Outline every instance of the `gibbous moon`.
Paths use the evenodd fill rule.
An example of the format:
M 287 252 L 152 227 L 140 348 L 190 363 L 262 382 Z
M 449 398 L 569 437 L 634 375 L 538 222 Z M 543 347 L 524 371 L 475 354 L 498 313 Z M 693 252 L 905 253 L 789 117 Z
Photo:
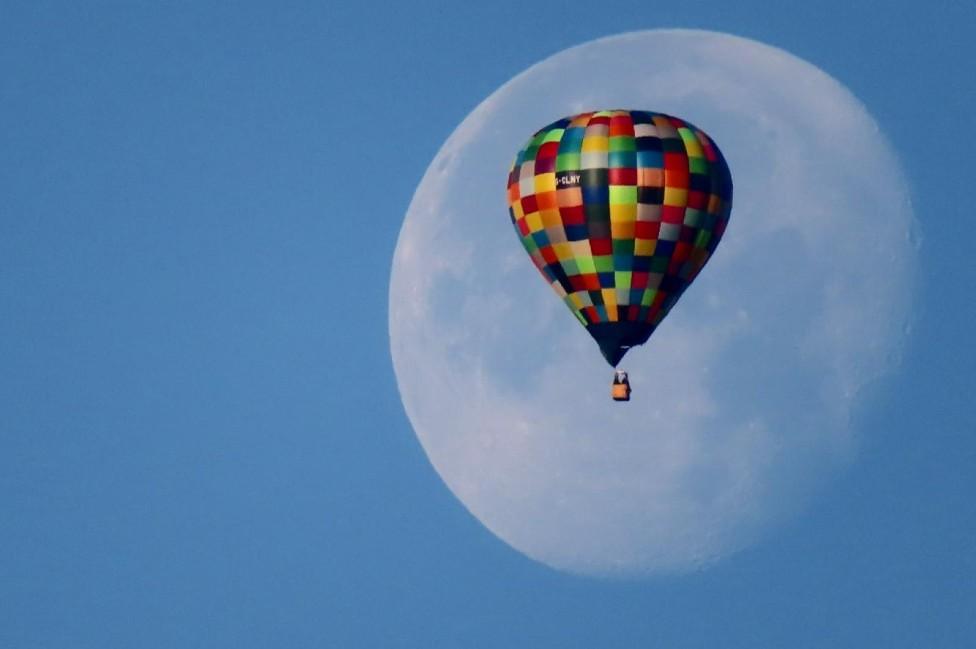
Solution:
M 786 515 L 794 514 L 834 470 L 850 463 L 858 446 L 850 415 L 862 388 L 894 369 L 907 331 L 917 253 L 912 237 L 913 215 L 900 164 L 873 119 L 850 92 L 820 69 L 781 50 L 747 39 L 705 31 L 665 30 L 623 34 L 565 50 L 517 75 L 477 106 L 442 146 L 425 174 L 406 215 L 393 260 L 389 308 L 391 354 L 404 407 L 432 465 L 468 510 L 509 546 L 554 568 L 580 574 L 623 577 L 694 570 L 744 548 Z M 534 131 L 566 115 L 607 108 L 651 110 L 680 116 L 706 131 L 724 152 L 733 174 L 735 193 L 731 222 L 711 261 L 645 346 L 631 350 L 620 366 L 629 371 L 634 390 L 631 403 L 614 403 L 608 395 L 612 373 L 593 341 L 534 268 L 515 235 L 506 206 L 506 177 L 513 157 Z

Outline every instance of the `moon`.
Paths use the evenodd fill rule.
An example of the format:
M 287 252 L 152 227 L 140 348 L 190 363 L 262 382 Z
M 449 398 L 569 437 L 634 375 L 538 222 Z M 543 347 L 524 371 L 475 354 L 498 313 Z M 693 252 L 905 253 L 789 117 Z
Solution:
M 901 165 L 876 123 L 850 91 L 817 67 L 780 49 L 728 34 L 687 30 L 652 30 L 599 39 L 558 53 L 514 77 L 477 106 L 447 139 L 427 170 L 407 211 L 393 259 L 389 299 L 390 348 L 402 403 L 428 459 L 451 491 L 484 526 L 517 551 L 560 571 L 593 576 L 628 578 L 701 569 L 754 543 L 785 517 L 795 515 L 826 480 L 855 459 L 858 436 L 851 413 L 865 387 L 895 370 L 908 333 L 917 257 L 912 210 Z M 596 345 L 535 270 L 513 231 L 505 199 L 506 178 L 513 156 L 535 130 L 563 116 L 606 107 L 649 110 L 680 116 L 708 132 L 727 157 L 736 188 L 731 221 L 716 254 L 650 340 L 623 359 L 635 391 L 631 403 L 614 403 L 608 395 L 612 375 Z

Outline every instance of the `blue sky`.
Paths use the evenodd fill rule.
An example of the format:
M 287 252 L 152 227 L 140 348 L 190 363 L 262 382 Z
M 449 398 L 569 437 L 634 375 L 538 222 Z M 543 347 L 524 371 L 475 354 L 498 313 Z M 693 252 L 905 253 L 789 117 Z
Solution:
M 971 336 L 976 270 L 968 259 L 969 155 L 976 9 L 964 2 L 932 10 L 913 3 L 812 3 L 795 6 L 711 1 L 668 6 L 628 1 L 596 10 L 584 3 L 378 4 L 6 3 L 0 8 L 0 638 L 3 647 L 860 647 L 961 647 L 973 642 L 976 599 L 976 420 L 969 402 L 976 360 Z M 834 75 L 865 103 L 903 160 L 922 236 L 917 318 L 900 373 L 864 397 L 854 417 L 863 442 L 858 462 L 829 485 L 811 507 L 749 549 L 702 573 L 634 582 L 606 582 L 557 573 L 514 552 L 484 529 L 443 486 L 417 443 L 398 398 L 386 335 L 390 261 L 405 209 L 426 167 L 449 133 L 486 95 L 527 66 L 570 45 L 619 32 L 658 27 L 693 27 L 730 32 L 786 49 Z

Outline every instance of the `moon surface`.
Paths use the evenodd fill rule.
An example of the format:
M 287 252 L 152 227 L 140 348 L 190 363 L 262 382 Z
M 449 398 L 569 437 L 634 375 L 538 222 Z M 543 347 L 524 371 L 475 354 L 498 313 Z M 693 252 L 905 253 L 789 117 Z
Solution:
M 393 260 L 389 305 L 390 349 L 405 410 L 435 470 L 470 512 L 498 537 L 532 559 L 571 573 L 624 578 L 699 569 L 748 546 L 784 516 L 794 514 L 833 471 L 852 462 L 857 446 L 850 415 L 862 388 L 895 369 L 907 333 L 917 258 L 911 206 L 900 164 L 874 121 L 854 95 L 820 69 L 781 50 L 727 34 L 685 30 L 654 30 L 600 39 L 556 54 L 511 79 L 474 109 L 442 146 L 424 176 L 408 209 Z M 514 155 L 535 130 L 565 115 L 603 108 L 645 109 L 681 116 L 709 133 L 726 155 L 735 182 L 735 198 L 729 227 L 712 260 L 645 346 L 632 350 L 622 363 L 635 386 L 631 403 L 614 403 L 609 397 L 610 370 L 591 339 L 536 271 L 514 233 L 505 202 L 506 176 Z

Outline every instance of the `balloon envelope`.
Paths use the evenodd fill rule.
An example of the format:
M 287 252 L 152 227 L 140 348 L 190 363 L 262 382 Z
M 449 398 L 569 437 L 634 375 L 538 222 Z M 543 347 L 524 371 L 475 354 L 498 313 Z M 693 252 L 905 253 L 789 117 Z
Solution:
M 516 157 L 508 178 L 508 198 L 511 220 L 525 249 L 540 272 L 598 344 L 606 360 L 615 367 L 630 348 L 645 342 L 705 265 L 721 239 L 731 214 L 732 184 L 729 168 L 718 147 L 704 132 L 678 117 L 648 111 L 604 110 L 565 117 L 536 132 Z

